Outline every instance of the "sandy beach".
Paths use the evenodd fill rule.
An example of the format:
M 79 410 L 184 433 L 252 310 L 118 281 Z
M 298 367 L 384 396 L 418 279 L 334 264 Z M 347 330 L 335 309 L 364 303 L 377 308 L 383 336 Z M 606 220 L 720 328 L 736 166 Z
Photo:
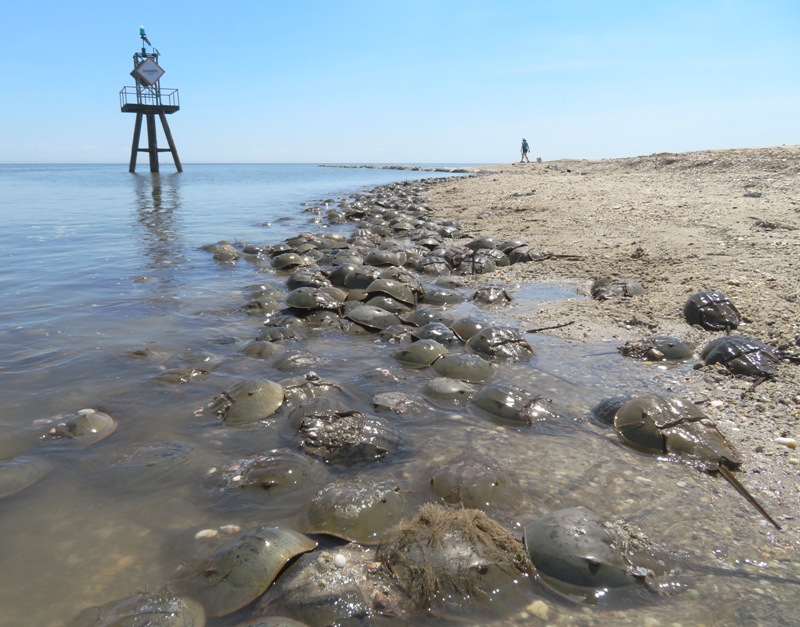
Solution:
M 710 340 L 723 335 L 688 325 L 682 311 L 687 298 L 698 291 L 715 290 L 728 296 L 744 317 L 735 334 L 756 338 L 780 350 L 784 358 L 776 377 L 747 392 L 753 382 L 732 376 L 721 366 L 703 367 L 683 379 L 678 394 L 700 403 L 743 456 L 742 478 L 771 511 L 781 514 L 786 532 L 796 534 L 791 518 L 800 506 L 800 452 L 793 447 L 800 436 L 800 376 L 796 363 L 800 330 L 800 296 L 796 266 L 800 243 L 800 146 L 704 151 L 603 160 L 566 160 L 481 166 L 479 176 L 450 180 L 433 188 L 428 198 L 439 216 L 457 216 L 468 233 L 519 239 L 554 254 L 551 258 L 498 269 L 491 280 L 513 286 L 546 281 L 572 284 L 585 298 L 562 300 L 516 314 L 526 328 L 566 325 L 546 332 L 576 343 L 608 342 L 610 349 L 652 334 L 668 334 L 694 343 L 698 351 Z M 643 295 L 598 301 L 587 296 L 593 280 L 602 276 L 640 281 L 647 290 Z

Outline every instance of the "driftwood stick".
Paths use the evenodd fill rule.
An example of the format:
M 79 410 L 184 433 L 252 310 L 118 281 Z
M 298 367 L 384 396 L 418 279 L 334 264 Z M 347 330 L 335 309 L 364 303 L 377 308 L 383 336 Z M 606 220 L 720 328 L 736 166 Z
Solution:
M 575 320 L 564 323 L 532 329 L 527 330 L 526 333 L 537 333 L 542 331 L 549 330 L 557 329 L 562 328 L 574 324 Z

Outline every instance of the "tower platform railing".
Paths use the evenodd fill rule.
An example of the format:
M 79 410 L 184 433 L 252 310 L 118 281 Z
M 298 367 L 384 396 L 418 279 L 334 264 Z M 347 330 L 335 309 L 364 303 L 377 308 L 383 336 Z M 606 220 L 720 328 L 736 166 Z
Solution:
M 126 86 L 119 92 L 121 112 L 131 112 L 144 113 L 151 112 L 155 113 L 162 112 L 168 114 L 174 113 L 180 109 L 178 89 L 168 88 L 151 89 L 147 88 L 138 88 L 134 86 Z

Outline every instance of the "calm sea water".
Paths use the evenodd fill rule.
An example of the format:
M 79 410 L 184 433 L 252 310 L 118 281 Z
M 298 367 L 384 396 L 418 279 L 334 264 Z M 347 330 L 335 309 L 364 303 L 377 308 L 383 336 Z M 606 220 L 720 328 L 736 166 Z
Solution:
M 0 383 L 3 392 L 0 416 L 0 460 L 30 460 L 46 474 L 28 488 L 0 499 L 0 626 L 58 626 L 83 608 L 158 587 L 174 579 L 182 564 L 209 552 L 194 540 L 199 530 L 266 525 L 297 526 L 312 493 L 346 471 L 332 468 L 296 493 L 277 499 L 222 491 L 219 473 L 241 457 L 279 447 L 298 448 L 285 416 L 240 429 L 224 425 L 206 410 L 209 400 L 241 379 L 257 376 L 277 381 L 302 372 L 243 355 L 241 349 L 261 329 L 261 321 L 240 311 L 255 283 L 283 287 L 286 278 L 252 262 L 218 263 L 200 247 L 222 240 L 271 244 L 303 231 L 329 228 L 304 208 L 336 204 L 345 195 L 393 181 L 430 177 L 432 173 L 319 167 L 312 165 L 189 165 L 184 173 L 129 174 L 123 166 L 0 166 L 0 256 Z M 476 453 L 493 457 L 518 486 L 512 505 L 493 515 L 518 532 L 539 513 L 582 504 L 608 517 L 624 517 L 642 526 L 650 536 L 701 564 L 724 568 L 783 556 L 779 541 L 764 532 L 764 523 L 732 489 L 688 467 L 647 457 L 616 445 L 613 436 L 580 419 L 598 401 L 619 392 L 666 392 L 691 373 L 691 364 L 659 369 L 620 358 L 612 346 L 570 345 L 537 333 L 527 336 L 536 352 L 533 362 L 502 366 L 497 378 L 543 394 L 569 410 L 575 421 L 539 429 L 510 428 L 466 408 L 431 406 L 423 414 L 394 419 L 406 439 L 403 456 L 358 471 L 400 483 L 405 491 L 410 516 L 419 503 L 430 500 L 430 472 Z M 782 624 L 800 600 L 797 585 L 697 573 L 688 578 L 691 589 L 670 599 L 635 603 L 623 613 L 550 601 L 551 619 L 559 624 Z M 370 401 L 377 392 L 402 391 L 423 398 L 424 371 L 403 372 L 397 381 L 375 377 L 376 368 L 398 370 L 387 341 L 322 331 L 300 347 L 321 357 L 313 370 L 345 386 L 355 409 L 372 412 Z M 118 419 L 113 436 L 85 448 L 42 439 L 55 420 L 84 408 L 101 409 Z M 577 297 L 570 287 L 525 285 L 510 308 L 535 306 L 535 300 Z M 194 367 L 210 371 L 207 379 L 184 385 L 164 381 L 163 373 Z M 465 302 L 452 315 L 502 316 Z M 235 625 L 245 614 L 208 621 L 215 626 Z

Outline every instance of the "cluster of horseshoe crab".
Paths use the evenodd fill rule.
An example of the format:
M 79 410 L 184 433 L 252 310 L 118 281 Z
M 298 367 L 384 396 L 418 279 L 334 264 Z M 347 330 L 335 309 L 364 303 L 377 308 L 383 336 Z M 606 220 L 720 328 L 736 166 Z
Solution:
M 452 316 L 458 304 L 470 298 L 482 307 L 498 308 L 513 298 L 504 288 L 490 285 L 466 293 L 459 276 L 484 274 L 508 264 L 541 260 L 552 254 L 518 241 L 500 242 L 490 237 L 469 238 L 455 221 L 433 221 L 421 198 L 425 183 L 396 184 L 351 199 L 326 213 L 329 224 L 356 223 L 349 237 L 334 232 L 304 233 L 272 246 L 222 242 L 206 248 L 222 264 L 245 259 L 285 280 L 286 291 L 266 283 L 252 286 L 242 311 L 262 322 L 259 332 L 241 351 L 250 358 L 269 359 L 277 370 L 307 370 L 278 382 L 256 376 L 239 381 L 210 401 L 206 410 L 227 428 L 242 429 L 279 420 L 294 436 L 293 446 L 247 454 L 207 478 L 222 499 L 243 496 L 279 500 L 287 494 L 308 496 L 297 528 L 266 524 L 214 540 L 214 550 L 199 551 L 164 588 L 85 609 L 70 625 L 126 625 L 146 615 L 149 625 L 204 625 L 208 617 L 238 616 L 239 626 L 369 624 L 382 619 L 412 622 L 430 618 L 480 622 L 508 617 L 540 598 L 563 603 L 601 604 L 616 595 L 631 604 L 670 595 L 684 589 L 685 561 L 624 520 L 609 520 L 581 506 L 531 517 L 519 537 L 490 515 L 515 498 L 514 476 L 488 454 L 461 455 L 430 472 L 428 503 L 409 504 L 402 481 L 375 479 L 361 470 L 403 457 L 411 445 L 403 432 L 403 421 L 383 417 L 423 411 L 426 403 L 480 414 L 502 428 L 546 431 L 551 424 L 580 429 L 580 422 L 552 400 L 501 379 L 502 367 L 529 361 L 534 352 L 523 330 L 476 316 Z M 606 399 L 591 411 L 595 420 L 614 427 L 623 442 L 640 451 L 680 459 L 704 471 L 723 474 L 778 528 L 776 523 L 731 474 L 742 462 L 716 426 L 691 402 L 677 398 L 642 396 Z M 407 376 L 424 376 L 423 398 L 400 392 L 382 392 L 371 399 L 374 414 L 353 406 L 352 384 L 328 379 L 315 373 L 314 339 L 319 330 L 369 338 L 381 344 Z M 759 379 L 773 375 L 778 355 L 755 340 L 728 335 L 710 342 L 700 355 L 706 365 L 721 363 L 734 373 Z M 738 325 L 738 311 L 721 293 L 703 292 L 690 298 L 685 310 L 687 322 L 727 333 Z M 621 348 L 622 354 L 648 360 L 687 360 L 694 350 L 676 338 L 656 336 Z M 607 280 L 592 289 L 596 298 L 635 296 L 643 288 L 634 282 Z M 173 383 L 187 383 L 205 374 L 195 368 L 169 374 Z M 392 378 L 389 370 L 372 374 Z

